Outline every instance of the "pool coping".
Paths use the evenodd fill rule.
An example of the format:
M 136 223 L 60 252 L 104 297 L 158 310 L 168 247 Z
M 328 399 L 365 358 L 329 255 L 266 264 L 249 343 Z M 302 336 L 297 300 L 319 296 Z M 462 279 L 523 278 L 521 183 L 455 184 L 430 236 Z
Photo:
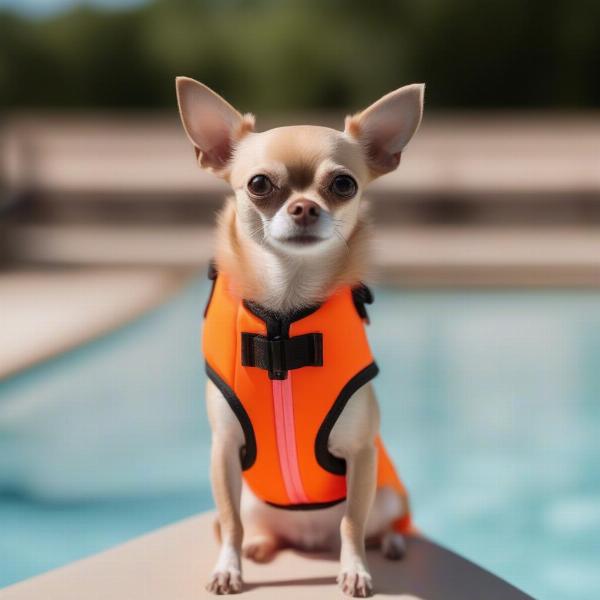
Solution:
M 22 358 L 10 360 L 4 365 L 0 359 L 0 381 L 6 381 L 30 369 L 102 337 L 124 326 L 163 304 L 171 298 L 188 283 L 197 277 L 197 271 L 188 269 L 155 269 L 156 283 L 151 290 L 140 293 L 139 297 L 116 308 L 111 312 L 99 317 L 90 318 L 84 329 L 78 331 L 56 336 L 41 347 L 36 343 L 32 343 Z M 99 269 L 96 271 L 126 273 L 129 269 Z M 150 269 L 142 269 L 135 272 L 146 272 L 150 273 Z M 0 272 L 0 285 L 2 282 L 2 276 Z

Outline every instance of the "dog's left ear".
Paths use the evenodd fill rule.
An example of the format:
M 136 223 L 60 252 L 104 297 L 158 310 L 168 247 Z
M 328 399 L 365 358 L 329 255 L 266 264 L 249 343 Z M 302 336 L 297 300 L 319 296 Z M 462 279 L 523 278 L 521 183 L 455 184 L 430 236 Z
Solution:
M 345 132 L 362 144 L 370 170 L 375 177 L 389 172 L 399 167 L 401 153 L 418 128 L 422 118 L 425 84 L 411 84 L 398 89 L 386 95 L 361 112 L 346 118 Z
M 226 177 L 236 143 L 247 133 L 253 130 L 254 124 L 254 118 L 251 114 L 242 115 L 220 96 L 203 84 L 190 78 L 184 77 L 176 77 L 176 90 L 180 114 L 184 128 L 188 137 L 194 146 L 200 166 L 212 171 L 221 176 Z

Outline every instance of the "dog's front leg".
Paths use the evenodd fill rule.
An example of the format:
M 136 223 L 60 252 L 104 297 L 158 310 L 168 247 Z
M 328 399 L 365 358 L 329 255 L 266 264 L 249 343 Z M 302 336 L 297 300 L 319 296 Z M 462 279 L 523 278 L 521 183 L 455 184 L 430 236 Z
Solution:
M 379 409 L 372 385 L 368 384 L 358 390 L 349 400 L 332 430 L 329 440 L 329 449 L 335 455 L 345 459 L 347 468 L 346 479 L 347 494 L 346 509 L 340 525 L 341 548 L 339 584 L 343 591 L 351 596 L 366 597 L 372 593 L 371 577 L 368 570 L 365 553 L 365 538 L 367 521 L 375 495 L 377 479 L 377 452 L 375 441 L 379 428 Z
M 207 590 L 216 594 L 224 594 L 239 593 L 242 589 L 241 566 L 241 551 L 243 531 L 240 515 L 241 481 L 241 464 L 238 450 L 243 443 L 243 436 L 240 425 L 223 397 L 213 384 L 209 382 L 207 389 L 207 407 L 212 428 L 211 479 L 214 498 L 217 508 L 221 540 L 221 547 L 217 562 L 207 586 Z
M 365 532 L 367 520 L 375 495 L 376 485 L 377 451 L 374 444 L 368 444 L 347 458 L 347 500 L 346 511 L 342 519 L 340 528 L 341 540 L 341 571 L 338 580 L 340 586 L 346 594 L 356 597 L 366 597 L 372 594 L 372 582 L 366 561 L 365 544 Z

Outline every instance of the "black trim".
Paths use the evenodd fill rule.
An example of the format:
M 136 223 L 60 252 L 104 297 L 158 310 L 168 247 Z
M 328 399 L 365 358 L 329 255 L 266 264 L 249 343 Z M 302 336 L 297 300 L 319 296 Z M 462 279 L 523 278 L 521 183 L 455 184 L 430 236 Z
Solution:
M 274 503 L 267 501 L 264 502 L 272 507 L 284 510 L 301 511 L 306 511 L 323 509 L 331 507 L 339 504 L 345 501 L 347 497 L 343 497 L 332 501 L 316 503 L 307 503 L 301 504 L 283 505 Z
M 245 445 L 240 450 L 240 457 L 242 470 L 247 470 L 255 463 L 257 452 L 256 439 L 250 419 L 242 404 L 234 392 L 229 386 L 206 361 L 205 367 L 208 378 L 214 383 L 225 398 L 241 425 L 245 439 Z
M 379 370 L 376 364 L 373 362 L 367 366 L 351 378 L 342 389 L 320 427 L 315 440 L 315 454 L 317 461 L 322 468 L 329 472 L 339 475 L 344 475 L 346 472 L 346 464 L 345 460 L 335 456 L 329 451 L 328 444 L 330 433 L 348 401 L 355 392 L 378 374 Z
M 244 306 L 253 314 L 265 322 L 267 329 L 268 338 L 288 337 L 290 325 L 294 322 L 304 318 L 316 312 L 323 304 L 319 304 L 295 310 L 288 313 L 279 313 L 268 309 L 254 302 L 247 300 L 243 300 Z

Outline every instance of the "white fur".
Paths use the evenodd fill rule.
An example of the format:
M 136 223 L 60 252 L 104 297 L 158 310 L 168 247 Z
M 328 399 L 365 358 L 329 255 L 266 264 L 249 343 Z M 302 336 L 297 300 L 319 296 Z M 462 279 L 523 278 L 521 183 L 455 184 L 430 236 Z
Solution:
M 306 551 L 323 550 L 339 550 L 340 544 L 339 530 L 341 521 L 346 509 L 346 501 L 329 508 L 311 511 L 288 511 L 272 507 L 257 499 L 249 488 L 243 484 L 241 512 L 244 525 L 249 524 L 250 528 L 264 528 L 280 537 L 292 546 Z M 374 538 L 384 532 L 391 522 L 403 514 L 404 510 L 401 500 L 393 489 L 382 488 L 377 491 L 366 527 L 366 538 Z
M 300 245 L 289 245 L 290 239 L 303 233 L 317 237 L 322 243 L 334 237 L 334 221 L 329 211 L 322 209 L 317 222 L 306 231 L 302 231 L 295 223 L 288 211 L 288 207 L 293 200 L 284 204 L 269 221 L 265 222 L 266 242 L 270 241 L 276 245 L 276 247 L 291 254 L 312 255 L 321 253 L 320 244 Z M 305 198 L 311 199 L 309 195 L 304 195 Z
M 277 312 L 287 312 L 296 308 L 312 305 L 322 300 L 324 294 L 329 288 L 332 271 L 348 251 L 345 242 L 334 236 L 325 241 L 302 248 L 289 248 L 288 245 L 276 243 L 248 243 L 246 247 L 251 256 L 252 263 L 261 267 L 257 274 L 261 282 L 260 297 L 254 299 L 265 307 Z M 246 233 L 242 231 L 239 236 L 244 237 Z

